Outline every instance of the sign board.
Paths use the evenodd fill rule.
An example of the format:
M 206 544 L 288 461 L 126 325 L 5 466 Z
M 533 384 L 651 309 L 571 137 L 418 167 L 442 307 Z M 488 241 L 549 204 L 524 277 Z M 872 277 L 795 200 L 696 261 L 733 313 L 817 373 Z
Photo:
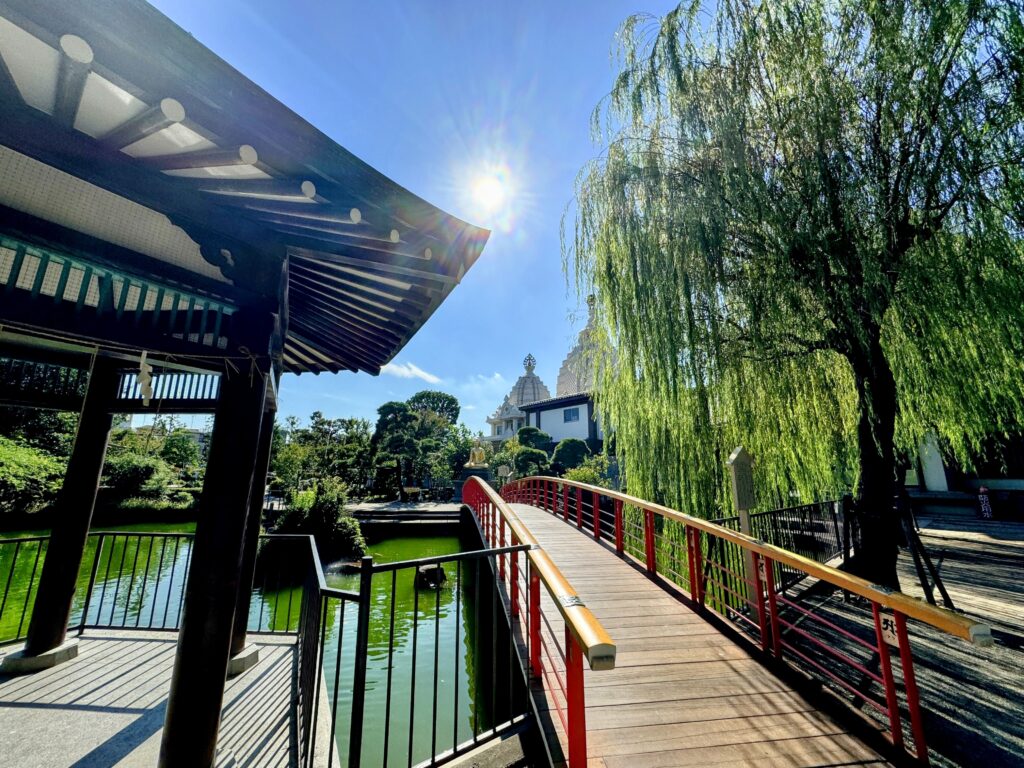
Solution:
M 741 511 L 753 508 L 756 504 L 753 477 L 753 457 L 743 446 L 739 446 L 731 454 L 727 462 L 731 478 L 731 486 L 735 510 Z
M 899 644 L 895 620 L 894 616 L 890 613 L 882 613 L 880 616 L 880 622 L 883 638 L 888 645 L 898 646 Z

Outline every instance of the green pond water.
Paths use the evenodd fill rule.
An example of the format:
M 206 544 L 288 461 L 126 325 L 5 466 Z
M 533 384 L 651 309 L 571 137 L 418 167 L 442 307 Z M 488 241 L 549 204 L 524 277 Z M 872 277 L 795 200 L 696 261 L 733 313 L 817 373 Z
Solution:
M 362 765 L 414 765 L 467 740 L 493 726 L 492 712 L 508 704 L 495 703 L 489 635 L 479 637 L 474 600 L 475 567 L 446 562 L 447 582 L 439 591 L 416 589 L 414 568 L 377 574 L 373 577 L 362 755 Z M 138 628 L 173 628 L 178 625 L 191 549 L 190 537 L 144 537 L 139 532 L 192 533 L 195 525 L 157 525 L 150 524 L 109 527 L 97 563 L 96 552 L 100 536 L 90 536 L 80 573 L 69 627 L 77 628 L 85 612 L 86 625 Z M 358 605 L 330 600 L 325 618 L 323 686 L 333 707 L 336 726 L 334 736 L 342 762 L 347 762 Z M 26 540 L 18 544 L 0 542 L 0 645 L 25 637 L 45 552 L 45 542 Z M 272 568 L 258 568 L 250 610 L 249 629 L 264 631 L 296 631 L 303 594 Z M 418 536 L 385 539 L 369 545 L 375 563 L 386 563 L 458 553 L 463 549 L 458 536 Z M 358 591 L 359 575 L 329 573 L 326 580 L 335 588 Z M 0 532 L 0 540 L 48 535 L 49 531 Z M 96 578 L 87 609 L 85 600 L 94 561 Z M 389 645 L 391 653 L 389 698 Z M 478 657 L 488 661 L 481 667 Z
M 404 766 L 417 763 L 472 738 L 474 734 L 491 727 L 489 701 L 478 701 L 478 678 L 484 672 L 477 663 L 479 652 L 471 585 L 475 577 L 475 568 L 446 563 L 447 584 L 438 591 L 415 589 L 413 568 L 376 574 L 373 579 L 365 703 L 365 721 L 361 759 L 363 765 Z M 335 701 L 336 741 L 342 761 L 347 761 L 357 609 L 355 603 L 345 606 L 343 628 L 341 606 L 334 604 L 326 644 L 324 678 L 329 697 Z M 369 546 L 376 563 L 392 562 L 457 553 L 461 550 L 460 538 L 453 536 L 391 538 Z M 359 575 L 328 575 L 332 587 L 358 591 Z M 388 683 L 390 645 L 392 649 L 390 697 Z M 340 664 L 337 653 L 339 637 L 343 643 Z M 385 722 L 389 725 L 385 748 Z M 392 636 L 392 607 L 394 611 L 394 631 Z M 435 662 L 437 683 L 435 699 Z

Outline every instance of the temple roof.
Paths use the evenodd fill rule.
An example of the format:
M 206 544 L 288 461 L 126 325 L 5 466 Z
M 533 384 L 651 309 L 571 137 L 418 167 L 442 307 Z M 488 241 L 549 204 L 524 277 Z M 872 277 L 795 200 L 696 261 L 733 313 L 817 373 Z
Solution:
M 523 361 L 525 372 L 519 378 L 504 399 L 502 404 L 487 421 L 498 421 L 523 415 L 520 406 L 537 401 L 551 398 L 550 391 L 535 372 L 536 360 L 531 353 Z
M 60 0 L 6 0 L 0 4 L 0 213 L 8 223 L 42 221 L 95 237 L 140 255 L 131 267 L 142 279 L 162 278 L 169 269 L 197 293 L 240 305 L 271 295 L 283 297 L 287 324 L 283 347 L 284 370 L 296 373 L 347 370 L 379 372 L 433 313 L 479 256 L 489 234 L 436 208 L 370 167 L 250 81 L 143 0 L 99 0 L 83 3 Z

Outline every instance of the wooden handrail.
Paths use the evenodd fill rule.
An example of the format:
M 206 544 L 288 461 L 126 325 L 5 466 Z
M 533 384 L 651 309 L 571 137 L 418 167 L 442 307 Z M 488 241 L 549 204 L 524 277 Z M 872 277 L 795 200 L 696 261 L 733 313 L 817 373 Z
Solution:
M 521 483 L 536 480 L 561 484 L 596 493 L 642 510 L 650 511 L 661 516 L 700 530 L 737 545 L 746 550 L 799 569 L 814 577 L 934 627 L 949 634 L 983 647 L 993 644 L 991 630 L 989 626 L 943 608 L 932 605 L 904 593 L 873 584 L 864 579 L 810 559 L 744 534 L 687 514 L 610 489 L 560 478 L 541 476 L 532 476 L 515 481 Z
M 528 528 L 511 508 L 489 484 L 475 477 L 470 477 L 466 482 L 476 484 L 502 516 L 518 542 L 532 546 L 527 554 L 531 563 L 554 601 L 569 631 L 579 644 L 592 671 L 614 669 L 616 656 L 616 644 L 591 611 L 579 599 L 578 594 L 547 553 L 541 547 Z

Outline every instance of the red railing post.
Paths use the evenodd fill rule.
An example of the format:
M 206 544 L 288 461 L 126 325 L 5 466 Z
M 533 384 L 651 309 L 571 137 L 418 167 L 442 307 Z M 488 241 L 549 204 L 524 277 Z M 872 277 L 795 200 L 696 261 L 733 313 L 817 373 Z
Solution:
M 616 499 L 614 503 L 615 527 L 615 546 L 617 554 L 622 554 L 624 550 L 623 506 L 621 499 Z
M 562 485 L 562 509 L 564 518 L 567 523 L 569 519 L 568 494 L 568 486 L 565 482 Z
M 578 528 L 582 528 L 583 521 L 582 520 L 582 510 L 581 493 L 579 488 L 575 488 L 576 508 L 576 523 Z
M 880 608 L 877 603 L 872 602 L 873 613 L 880 663 L 885 690 L 893 745 L 897 747 L 903 746 L 903 736 L 897 696 L 891 663 L 889 648 L 883 632 Z
M 764 603 L 763 584 L 760 571 L 762 567 L 763 561 L 758 553 L 752 553 L 753 565 L 753 574 L 754 598 L 756 602 L 756 607 L 763 651 L 768 652 L 770 642 L 768 626 Z
M 652 575 L 656 573 L 656 560 L 655 547 L 654 514 L 653 510 L 644 510 L 644 534 L 646 565 L 648 573 Z
M 920 700 L 913 665 L 913 658 L 908 635 L 905 616 L 898 612 L 894 612 L 894 616 L 901 660 L 907 704 L 911 722 L 911 728 L 915 744 L 915 756 L 926 765 L 930 764 L 928 754 L 920 708 Z
M 505 546 L 505 521 L 504 516 L 499 515 L 499 530 L 500 532 L 497 546 L 500 548 Z M 506 558 L 504 554 L 499 555 L 499 579 L 504 582 L 505 576 L 505 562 Z
M 780 624 L 777 603 L 774 581 L 774 568 L 772 559 L 765 557 L 761 559 L 764 564 L 765 579 L 772 635 L 773 654 L 777 659 L 782 659 L 782 629 Z
M 510 594 L 511 614 L 513 618 L 517 617 L 519 614 L 518 597 L 519 593 L 519 579 L 518 552 L 512 552 L 510 555 Z M 516 547 L 519 543 L 514 533 L 511 535 L 511 544 Z
M 568 755 L 568 764 L 570 768 L 585 768 L 587 761 L 587 754 L 583 665 L 583 654 L 575 638 L 567 626 L 565 630 L 567 719 Z
M 596 540 L 601 540 L 600 519 L 600 514 L 599 495 L 597 491 L 593 491 L 592 494 L 593 518 L 594 536 Z
M 541 582 L 540 577 L 532 563 L 528 562 L 528 576 L 529 580 L 528 607 L 529 614 L 528 621 L 530 668 L 533 676 L 538 679 L 542 675 L 541 658 L 541 608 L 540 604 L 541 596 L 540 590 Z
M 693 586 L 696 592 L 696 600 L 702 606 L 704 605 L 705 595 L 705 588 L 703 574 L 703 564 L 702 541 L 701 531 L 696 528 L 692 528 L 693 546 L 693 559 L 694 563 Z

